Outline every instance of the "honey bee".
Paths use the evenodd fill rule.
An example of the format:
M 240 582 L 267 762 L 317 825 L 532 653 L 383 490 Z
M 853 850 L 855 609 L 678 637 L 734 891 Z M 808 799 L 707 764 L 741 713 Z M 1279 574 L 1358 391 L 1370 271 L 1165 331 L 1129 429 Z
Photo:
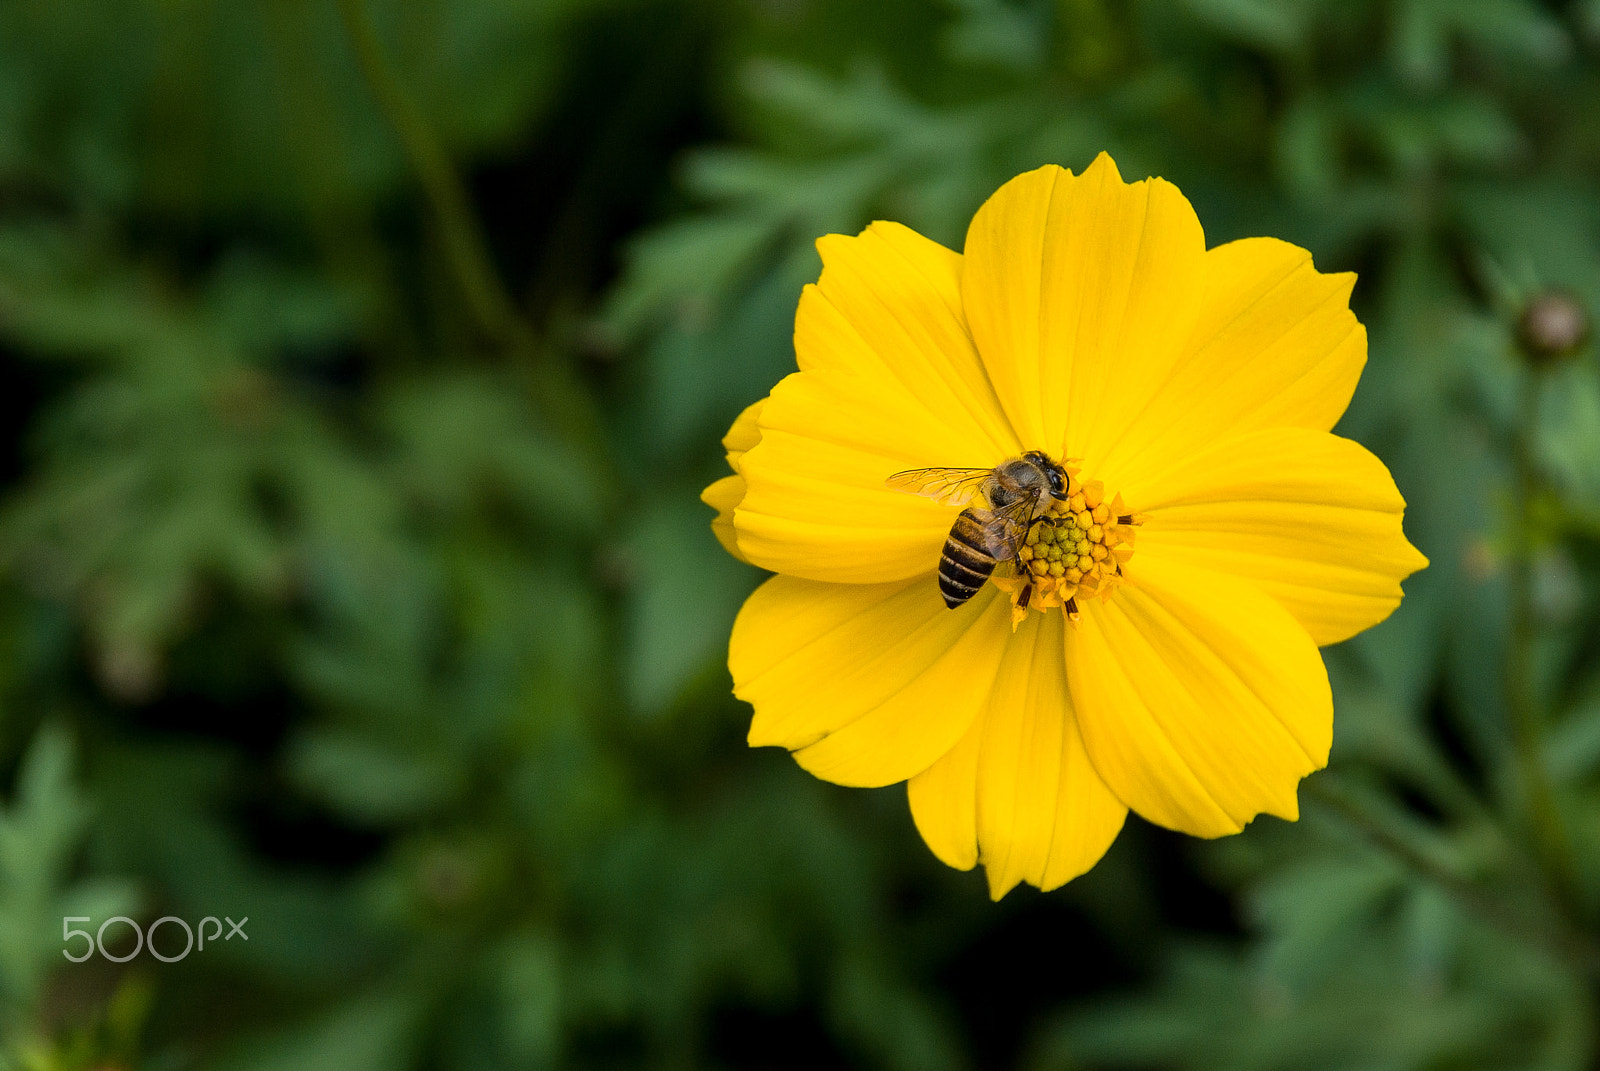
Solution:
M 1066 500 L 1070 481 L 1066 470 L 1040 451 L 1031 451 L 989 469 L 935 467 L 896 472 L 885 480 L 888 486 L 950 505 L 971 503 L 957 517 L 942 548 L 938 569 L 939 589 L 948 608 L 958 608 L 973 597 L 1001 561 L 1020 561 L 1018 553 L 1032 524 L 1043 514 L 1051 499 Z

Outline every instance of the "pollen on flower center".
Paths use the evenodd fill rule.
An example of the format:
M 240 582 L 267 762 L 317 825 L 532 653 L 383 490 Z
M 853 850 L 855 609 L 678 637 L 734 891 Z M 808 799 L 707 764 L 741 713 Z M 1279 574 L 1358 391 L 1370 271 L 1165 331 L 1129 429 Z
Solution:
M 1060 607 L 1074 623 L 1078 618 L 1078 596 L 1108 598 L 1126 578 L 1124 568 L 1133 556 L 1136 531 L 1146 517 L 1126 507 L 1119 494 L 1107 502 L 1104 485 L 1098 480 L 1081 481 L 1074 469 L 1068 468 L 1070 479 L 1068 499 L 1052 501 L 1048 509 L 1033 522 L 1018 553 L 1021 565 L 995 571 L 994 583 L 1011 595 L 1013 629 L 1024 619 L 1031 608 L 1043 612 Z

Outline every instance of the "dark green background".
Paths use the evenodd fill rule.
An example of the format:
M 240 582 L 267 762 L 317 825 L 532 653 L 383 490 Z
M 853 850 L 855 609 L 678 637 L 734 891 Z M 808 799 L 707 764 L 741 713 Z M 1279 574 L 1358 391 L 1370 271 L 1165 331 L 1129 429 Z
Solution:
M 0 1068 L 375 1071 L 404 1068 L 1405 1069 L 1589 1068 L 1596 1044 L 1591 933 L 1600 892 L 1600 380 L 1590 355 L 1550 371 L 1529 443 L 1537 483 L 1525 514 L 1513 508 L 1517 312 L 1541 286 L 1600 299 L 1600 2 L 1463 0 L 0 0 Z M 814 781 L 778 750 L 749 751 L 723 660 L 729 622 L 759 575 L 719 551 L 697 493 L 725 470 L 717 438 L 792 365 L 791 318 L 820 234 L 894 218 L 958 248 L 970 213 L 1006 178 L 1049 161 L 1080 169 L 1105 148 L 1130 178 L 1161 173 L 1193 200 L 1212 243 L 1264 233 L 1305 245 L 1323 270 L 1354 270 L 1372 358 L 1342 430 L 1387 461 L 1410 505 L 1405 528 L 1432 561 L 1390 622 L 1326 654 L 1337 700 L 1333 803 L 1311 799 L 1298 826 L 1265 819 L 1230 841 L 1192 842 L 1132 820 L 1103 863 L 1064 890 L 988 900 L 981 875 L 944 869 L 916 837 L 901 789 L 852 791 Z M 1558 913 L 1532 843 L 1504 696 L 1508 646 L 1531 654 L 1547 735 L 1541 755 L 1577 870 Z M 177 961 L 64 961 L 61 918 L 248 916 L 247 934 Z M 1522 530 L 1531 538 L 1530 628 L 1511 635 L 1508 580 Z

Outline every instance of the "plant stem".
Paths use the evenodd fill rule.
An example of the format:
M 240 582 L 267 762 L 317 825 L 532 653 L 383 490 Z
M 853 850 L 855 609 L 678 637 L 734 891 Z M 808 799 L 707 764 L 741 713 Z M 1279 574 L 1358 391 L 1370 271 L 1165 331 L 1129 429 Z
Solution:
M 599 468 L 599 486 L 610 507 L 620 481 L 615 468 L 604 423 L 591 395 L 566 362 L 545 359 L 534 329 L 517 310 L 494 267 L 465 190 L 445 150 L 389 62 L 368 13 L 365 0 L 340 0 L 340 7 L 362 73 L 378 105 L 395 132 L 425 194 L 444 247 L 449 268 L 479 331 L 514 358 L 526 362 L 529 389 L 540 416 L 567 441 L 582 450 Z
M 1539 948 L 1591 977 L 1600 975 L 1600 948 L 1587 935 L 1572 928 L 1567 920 L 1551 912 L 1542 917 L 1530 915 L 1489 892 L 1419 846 L 1414 835 L 1364 803 L 1332 775 L 1326 772 L 1302 782 L 1302 791 L 1308 799 L 1314 799 L 1368 841 L 1419 878 L 1444 891 L 1466 911 L 1507 934 Z
M 517 312 L 491 262 L 463 186 L 443 148 L 386 57 L 363 0 L 340 0 L 341 13 L 353 42 L 359 66 L 379 106 L 396 133 L 430 205 L 441 236 L 449 266 L 476 323 L 491 340 L 533 354 L 532 330 Z
M 1524 370 L 1520 383 L 1517 422 L 1512 441 L 1514 476 L 1514 515 L 1509 576 L 1510 624 L 1506 668 L 1506 695 L 1518 772 L 1534 845 L 1556 899 L 1573 919 L 1581 917 L 1581 903 L 1573 858 L 1544 759 L 1544 722 L 1535 687 L 1533 661 L 1536 636 L 1532 596 L 1532 504 L 1537 478 L 1533 455 L 1533 440 L 1537 424 L 1543 372 L 1534 368 Z

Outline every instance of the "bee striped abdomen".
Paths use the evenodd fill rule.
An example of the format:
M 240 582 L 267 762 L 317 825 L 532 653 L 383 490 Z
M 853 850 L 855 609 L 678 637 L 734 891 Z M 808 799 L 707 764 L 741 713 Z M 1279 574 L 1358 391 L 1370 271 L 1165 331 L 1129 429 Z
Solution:
M 947 607 L 954 609 L 973 597 L 993 572 L 997 562 L 984 548 L 984 527 L 970 508 L 960 513 L 950 531 L 942 551 L 938 571 L 940 590 Z

